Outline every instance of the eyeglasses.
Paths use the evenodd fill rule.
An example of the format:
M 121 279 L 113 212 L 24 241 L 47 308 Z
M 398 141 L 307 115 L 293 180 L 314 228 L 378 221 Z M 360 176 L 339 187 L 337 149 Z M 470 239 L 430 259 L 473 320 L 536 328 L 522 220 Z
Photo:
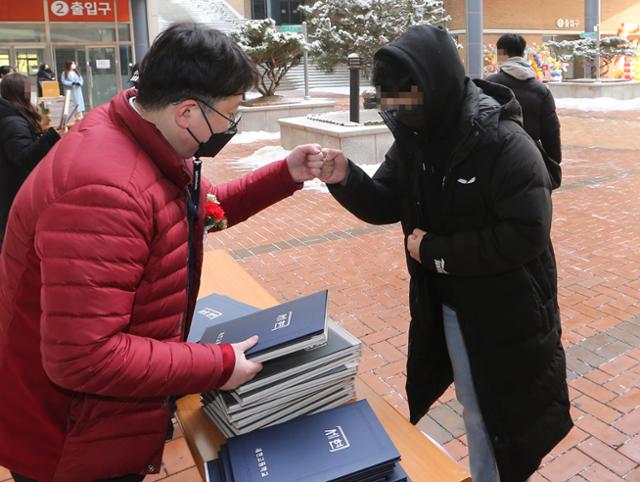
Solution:
M 195 98 L 196 101 L 204 105 L 208 108 L 216 113 L 228 121 L 229 125 L 226 132 L 235 131 L 237 126 L 240 121 L 242 116 L 239 112 L 234 113 L 231 118 L 223 114 L 218 110 L 208 103 L 201 99 Z

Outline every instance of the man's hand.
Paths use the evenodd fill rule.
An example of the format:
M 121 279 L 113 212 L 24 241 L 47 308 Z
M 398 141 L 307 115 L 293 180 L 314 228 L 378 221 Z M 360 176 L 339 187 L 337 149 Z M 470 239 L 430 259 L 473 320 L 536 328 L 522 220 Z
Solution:
M 323 163 L 323 158 L 320 146 L 316 144 L 299 145 L 292 150 L 287 159 L 289 171 L 294 181 L 298 182 L 302 182 L 313 179 L 320 176 Z
M 322 153 L 324 157 L 324 160 L 320 176 L 319 175 L 320 180 L 328 184 L 342 183 L 346 179 L 349 172 L 349 165 L 347 160 L 342 151 L 334 149 L 322 149 Z
M 424 236 L 428 233 L 415 227 L 412 234 L 407 237 L 407 249 L 411 257 L 420 263 L 421 263 L 420 246 Z
M 262 369 L 262 364 L 247 360 L 245 356 L 245 352 L 254 346 L 258 341 L 258 336 L 254 336 L 244 341 L 231 345 L 235 353 L 235 365 L 232 373 L 230 377 L 224 385 L 219 388 L 222 390 L 232 390 L 254 378 L 257 373 Z

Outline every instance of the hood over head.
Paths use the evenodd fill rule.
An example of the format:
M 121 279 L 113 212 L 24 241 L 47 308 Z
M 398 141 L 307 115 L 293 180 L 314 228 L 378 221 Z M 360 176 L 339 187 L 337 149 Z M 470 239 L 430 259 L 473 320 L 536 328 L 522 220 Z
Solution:
M 411 28 L 397 39 L 378 50 L 373 60 L 389 60 L 406 70 L 398 75 L 409 75 L 412 85 L 417 85 L 423 96 L 423 108 L 425 124 L 422 131 L 429 141 L 433 141 L 445 138 L 456 128 L 465 94 L 466 77 L 463 65 L 452 37 L 445 29 L 426 25 L 419 25 Z

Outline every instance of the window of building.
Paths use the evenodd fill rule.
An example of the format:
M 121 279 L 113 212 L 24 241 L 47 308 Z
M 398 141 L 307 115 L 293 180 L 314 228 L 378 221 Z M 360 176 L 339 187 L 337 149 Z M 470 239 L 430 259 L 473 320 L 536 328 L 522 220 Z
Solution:
M 52 42 L 84 42 L 88 41 L 101 42 L 115 42 L 115 29 L 113 23 L 101 23 L 94 22 L 90 23 L 50 23 Z
M 45 23 L 20 23 L 8 22 L 6 23 L 0 22 L 0 42 L 45 42 Z
M 280 13 L 279 24 L 300 24 L 302 21 L 302 15 L 298 9 L 299 5 L 303 4 L 305 2 L 302 0 L 280 0 Z
M 266 0 L 253 0 L 252 5 L 252 19 L 262 19 L 267 18 L 267 5 Z

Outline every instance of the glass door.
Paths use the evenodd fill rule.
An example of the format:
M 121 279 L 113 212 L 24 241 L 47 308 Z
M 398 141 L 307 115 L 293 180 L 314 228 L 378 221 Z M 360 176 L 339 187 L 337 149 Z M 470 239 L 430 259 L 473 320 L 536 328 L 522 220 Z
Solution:
M 84 83 L 82 88 L 83 98 L 85 100 L 86 108 L 89 108 L 89 98 L 88 94 L 89 90 L 89 78 L 86 53 L 85 47 L 75 47 L 56 47 L 54 52 L 55 54 L 55 71 L 57 75 L 57 79 L 60 80 L 65 68 L 65 64 L 69 61 L 75 61 L 78 70 L 84 79 Z M 60 83 L 60 90 L 63 95 L 65 90 L 63 85 Z
M 89 75 L 90 93 L 90 102 L 91 108 L 93 108 L 110 101 L 113 96 L 117 94 L 120 74 L 116 67 L 116 51 L 115 47 L 87 47 L 87 62 Z

